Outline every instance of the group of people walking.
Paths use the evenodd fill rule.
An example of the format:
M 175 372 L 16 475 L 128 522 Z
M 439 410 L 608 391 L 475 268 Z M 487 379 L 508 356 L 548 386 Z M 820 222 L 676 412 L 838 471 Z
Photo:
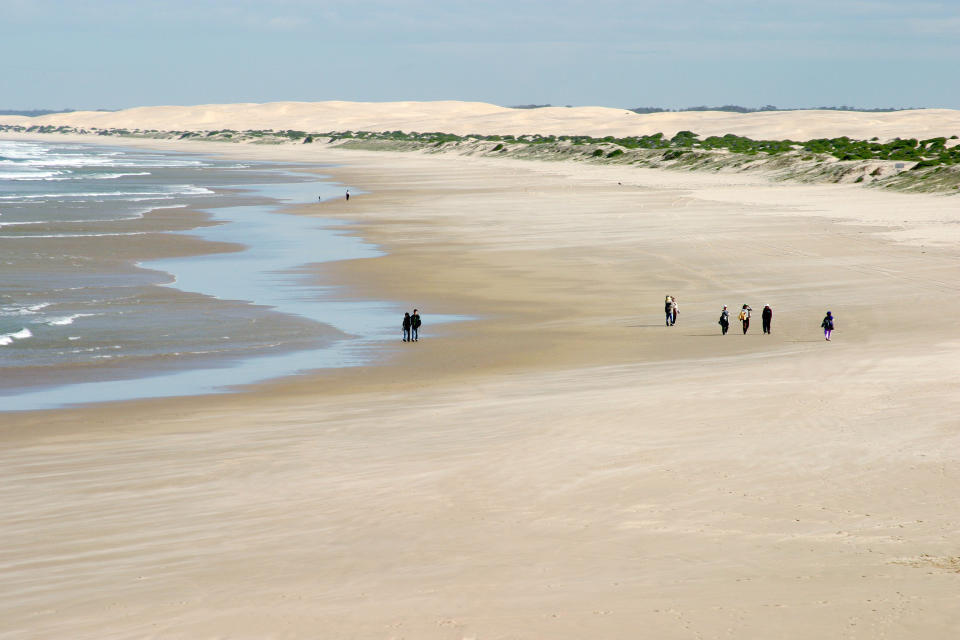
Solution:
M 767 303 L 761 312 L 762 330 L 764 334 L 771 334 L 771 330 L 773 313 L 771 306 Z M 748 304 L 743 304 L 737 319 L 742 324 L 742 330 L 744 335 L 748 332 L 750 324 L 752 309 Z M 831 311 L 827 311 L 821 325 L 824 330 L 825 339 L 829 341 L 834 327 L 834 320 Z M 724 304 L 718 323 L 721 327 L 723 336 L 728 332 L 730 321 L 728 306 Z
M 403 342 L 419 341 L 419 330 L 422 324 L 421 317 L 415 308 L 412 313 L 405 311 L 402 323 Z M 674 326 L 678 315 L 678 306 L 675 296 L 668 295 L 665 299 L 665 316 L 666 326 Z M 752 309 L 749 304 L 743 304 L 736 319 L 741 323 L 743 335 L 747 334 L 750 324 Z M 761 313 L 762 329 L 763 334 L 771 334 L 773 312 L 770 304 L 765 304 Z M 831 311 L 827 311 L 821 325 L 824 331 L 825 340 L 830 341 L 834 325 L 834 319 Z M 727 305 L 723 305 L 718 323 L 721 327 L 722 335 L 727 335 L 730 323 L 730 313 Z
M 747 304 L 743 304 L 737 318 L 742 326 L 743 334 L 747 333 L 749 329 L 751 316 L 753 309 Z M 769 304 L 764 306 L 761 314 L 762 324 L 762 330 L 764 334 L 771 334 L 771 329 L 773 313 Z M 726 334 L 729 328 L 729 311 L 727 305 L 724 305 L 718 323 L 721 327 L 723 336 Z
M 418 341 L 419 337 L 419 329 L 422 323 L 417 309 L 414 309 L 412 314 L 406 311 L 402 322 L 403 336 L 403 341 L 406 342 Z

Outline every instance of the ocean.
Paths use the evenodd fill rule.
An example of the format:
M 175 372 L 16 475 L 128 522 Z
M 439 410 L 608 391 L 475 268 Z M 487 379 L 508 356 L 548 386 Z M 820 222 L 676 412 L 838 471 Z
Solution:
M 295 164 L 232 161 L 194 154 L 68 143 L 0 140 L 0 410 L 31 410 L 85 403 L 222 392 L 265 380 L 315 369 L 361 364 L 375 357 L 376 345 L 394 336 L 402 310 L 395 302 L 354 300 L 337 287 L 312 284 L 304 268 L 317 262 L 377 256 L 379 249 L 353 236 L 330 229 L 337 222 L 282 213 L 284 206 L 343 196 L 344 186 L 325 181 Z

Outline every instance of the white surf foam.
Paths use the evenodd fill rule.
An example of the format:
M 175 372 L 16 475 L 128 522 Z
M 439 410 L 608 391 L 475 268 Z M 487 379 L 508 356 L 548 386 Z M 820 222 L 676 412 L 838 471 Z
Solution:
M 143 235 L 154 232 L 143 231 L 139 232 L 125 232 L 103 233 L 87 233 L 65 234 L 46 234 L 24 235 L 13 236 L 7 235 L 0 235 L 0 240 L 29 239 L 69 238 L 101 237 L 116 236 L 132 236 Z
M 0 334 L 0 346 L 7 346 L 13 343 L 14 340 L 20 340 L 27 339 L 33 336 L 32 332 L 28 328 L 24 328 L 19 331 L 5 334 Z
M 65 176 L 62 175 L 63 172 L 58 172 L 52 177 L 46 178 L 43 180 L 52 182 L 59 181 L 86 180 L 106 180 L 117 179 L 130 176 L 137 176 L 152 175 L 151 172 L 146 171 L 142 172 L 122 172 L 95 174 L 76 174 Z
M 0 171 L 0 180 L 27 181 L 58 180 L 68 179 L 70 178 L 57 178 L 62 175 L 66 172 L 60 171 L 25 171 L 21 172 L 5 171 Z
M 41 323 L 51 326 L 63 326 L 72 324 L 77 319 L 83 317 L 89 317 L 96 314 L 86 314 L 82 313 L 80 314 L 75 314 L 68 316 L 48 318 L 38 321 Z
M 211 189 L 189 185 L 173 185 L 170 190 L 164 191 L 131 192 L 127 191 L 107 192 L 87 192 L 55 193 L 12 195 L 0 196 L 0 200 L 11 201 L 70 198 L 95 198 L 118 197 L 128 197 L 132 200 L 148 197 L 171 197 L 181 195 L 209 195 L 214 193 Z
M 46 224 L 53 221 L 37 220 L 39 221 L 20 221 L 4 222 L 0 222 L 0 227 L 25 225 Z
M 0 307 L 0 315 L 7 316 L 30 315 L 34 314 L 43 309 L 50 306 L 53 303 L 45 302 L 27 306 L 8 305 L 6 306 Z
M 140 219 L 149 213 L 156 210 L 167 209 L 186 208 L 188 204 L 173 204 L 169 205 L 161 205 L 151 206 L 122 217 L 102 219 L 55 220 L 12 221 L 8 222 L 0 222 L 0 227 L 45 224 L 65 224 L 63 223 L 77 224 L 110 223 L 120 221 Z

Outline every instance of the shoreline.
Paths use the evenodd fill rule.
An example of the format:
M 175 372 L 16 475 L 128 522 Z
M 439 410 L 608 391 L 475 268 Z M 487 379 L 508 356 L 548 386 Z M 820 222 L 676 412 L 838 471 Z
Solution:
M 387 293 L 404 290 L 404 281 L 392 274 L 404 273 L 411 258 L 384 229 L 391 230 L 396 224 L 377 209 L 394 202 L 404 191 L 393 186 L 352 198 L 349 204 L 336 197 L 317 203 L 276 203 L 275 214 L 317 217 L 333 222 L 324 229 L 349 235 L 372 246 L 384 247 L 385 255 L 374 259 L 350 259 L 304 265 L 314 286 L 339 289 L 345 301 L 388 300 Z M 396 349 L 388 348 L 381 361 L 358 365 L 356 375 L 342 367 L 324 368 L 279 376 L 240 386 L 236 392 L 224 389 L 195 396 L 148 397 L 3 414 L 30 423 L 37 423 L 30 413 L 110 410 L 112 405 L 135 410 L 139 403 L 152 404 L 156 401 L 196 399 L 201 407 L 204 400 L 251 395 L 262 400 L 279 393 L 296 397 L 322 382 L 327 391 L 348 392 L 361 381 L 376 380 L 376 388 L 405 388 L 419 386 L 388 380 L 399 365 Z M 109 146 L 122 142 L 120 146 L 213 155 L 222 158 L 303 164 L 315 162 L 302 156 L 315 150 L 298 147 L 254 147 L 232 143 L 196 141 L 116 140 L 91 141 L 85 136 L 50 135 L 34 139 L 63 139 L 67 142 Z M 338 158 L 344 163 L 305 171 L 333 179 L 333 184 L 361 186 L 379 179 L 367 167 L 371 163 L 387 166 L 405 158 L 422 158 L 429 164 L 432 157 L 410 152 L 359 151 L 333 148 L 310 156 L 323 158 L 322 163 Z M 607 166 L 582 167 L 574 163 L 540 163 L 514 159 L 466 158 L 467 163 L 486 168 L 508 167 L 512 170 L 526 171 L 535 179 L 546 174 L 566 179 L 578 174 L 589 181 L 600 179 L 612 186 L 612 174 Z M 475 296 L 464 296 L 447 289 L 442 297 L 427 299 L 428 304 L 442 305 L 447 316 L 469 318 L 456 327 L 444 326 L 440 335 L 449 336 L 473 329 L 492 317 L 508 317 L 515 310 L 499 309 L 493 314 L 484 313 Z M 782 191 L 809 190 L 816 187 L 771 183 L 763 176 L 704 175 L 692 175 L 697 190 L 713 201 L 728 184 L 772 187 Z M 509 365 L 485 361 L 482 353 L 470 352 L 488 372 L 540 369 L 537 356 L 544 344 L 529 349 L 514 341 Z M 898 244 L 917 244 L 925 252 L 937 252 L 937 247 L 920 244 L 930 238 L 914 241 L 907 232 L 896 230 L 888 219 L 867 220 L 853 218 L 840 223 L 864 225 L 867 233 L 877 236 L 886 235 Z M 597 358 L 581 350 L 568 359 L 568 367 L 616 365 L 635 361 L 639 351 L 622 352 L 615 344 Z M 673 176 L 658 169 L 640 169 L 643 181 L 655 175 L 660 188 L 676 189 L 692 176 Z M 471 377 L 477 368 L 450 360 L 444 366 L 453 386 Z M 655 341 L 645 343 L 641 358 L 648 362 L 666 362 L 670 357 Z M 796 216 L 805 225 L 811 212 L 788 210 L 787 216 Z M 721 354 L 735 357 L 752 351 L 751 347 L 739 348 Z M 761 207 L 773 200 L 762 191 L 754 196 Z M 377 267 L 376 262 L 400 262 L 400 267 Z M 876 199 L 896 198 L 898 194 L 880 193 Z M 931 195 L 903 196 L 917 200 L 930 199 Z M 445 244 L 456 247 L 458 242 L 447 237 Z M 545 370 L 555 369 L 557 364 L 553 359 Z M 960 243 L 960 228 L 953 240 Z M 638 169 L 628 168 L 625 177 Z M 898 206 L 890 214 L 899 216 Z
M 296 272 L 311 263 L 375 255 L 374 248 L 332 230 L 341 221 L 320 219 L 315 223 L 303 217 L 289 215 L 286 210 L 309 196 L 336 197 L 340 190 L 317 166 L 308 171 L 260 162 L 249 171 L 245 181 L 216 189 L 210 200 L 174 205 L 162 205 L 133 217 L 102 221 L 105 232 L 91 239 L 65 240 L 63 251 L 85 255 L 89 261 L 120 259 L 117 273 L 147 274 L 142 280 L 153 282 L 154 294 L 146 294 L 151 301 L 197 300 L 184 313 L 215 314 L 214 308 L 232 308 L 256 322 L 258 317 L 244 309 L 270 308 L 260 320 L 294 326 L 312 319 L 318 323 L 314 338 L 331 344 L 310 346 L 306 333 L 298 346 L 286 339 L 279 351 L 209 348 L 191 352 L 192 336 L 182 336 L 182 346 L 175 346 L 168 352 L 107 356 L 97 365 L 69 361 L 61 367 L 37 364 L 5 369 L 11 378 L 3 400 L 3 413 L 76 407 L 81 405 L 194 394 L 207 395 L 266 379 L 296 375 L 299 362 L 313 368 L 351 366 L 366 358 L 363 345 L 383 339 L 373 313 L 388 302 L 362 301 L 350 305 L 313 299 L 320 292 Z M 122 244 L 103 245 L 98 236 L 115 236 L 121 231 L 148 234 Z M 343 333 L 343 317 L 347 312 L 354 316 L 353 337 Z M 198 184 L 219 185 L 223 175 L 200 175 Z M 15 386 L 12 379 L 24 375 L 31 384 Z M 276 289 L 280 272 L 287 272 L 281 290 Z M 54 230 L 61 231 L 65 223 L 48 222 Z M 24 235 L 24 242 L 50 242 Z M 82 223 L 67 223 L 68 227 L 84 228 Z M 299 290 L 301 296 L 287 299 Z
M 953 600 L 957 469 L 960 351 L 950 319 L 960 308 L 953 279 L 959 244 L 949 229 L 950 200 L 933 196 L 871 193 L 844 187 L 780 185 L 751 176 L 677 174 L 562 164 L 331 150 L 325 154 L 300 148 L 248 150 L 256 157 L 285 152 L 305 163 L 336 157 L 334 180 L 370 190 L 370 195 L 300 207 L 299 214 L 344 219 L 342 230 L 383 247 L 386 255 L 311 268 L 315 284 L 345 283 L 352 297 L 408 300 L 424 314 L 423 339 L 415 345 L 387 345 L 380 365 L 276 380 L 242 393 L 4 416 L 3 497 L 11 546 L 4 619 L 35 634 L 86 637 L 146 635 L 308 637 L 321 623 L 329 635 L 422 637 L 629 638 L 639 627 L 660 638 L 785 635 L 792 638 L 831 636 L 857 622 L 866 634 L 947 639 L 960 620 Z M 775 308 L 772 336 L 718 332 L 719 305 Z M 663 294 L 677 295 L 681 311 L 677 327 L 663 327 Z M 438 307 L 473 319 L 435 329 L 429 314 Z M 828 307 L 838 319 L 833 343 L 825 343 L 817 324 Z M 86 601 L 68 602 L 82 588 Z

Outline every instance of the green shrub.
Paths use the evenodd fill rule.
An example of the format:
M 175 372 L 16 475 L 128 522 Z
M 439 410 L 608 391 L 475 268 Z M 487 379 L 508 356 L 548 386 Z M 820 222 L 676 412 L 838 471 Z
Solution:
M 683 130 L 685 131 L 679 131 L 670 141 L 673 145 L 678 146 L 687 147 L 691 146 L 696 142 L 698 142 L 698 135 L 690 131 Z

